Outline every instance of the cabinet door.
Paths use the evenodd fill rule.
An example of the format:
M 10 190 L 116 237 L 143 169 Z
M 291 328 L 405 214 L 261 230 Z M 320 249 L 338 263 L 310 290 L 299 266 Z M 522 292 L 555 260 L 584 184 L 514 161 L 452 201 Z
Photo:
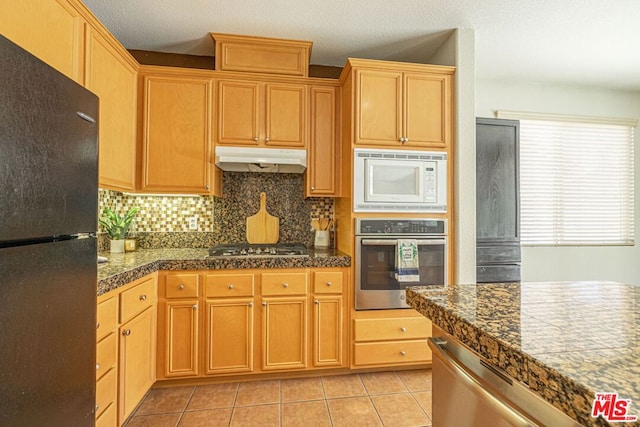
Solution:
M 100 98 L 99 143 L 99 186 L 121 191 L 126 190 L 132 191 L 135 187 L 136 121 L 137 72 L 109 42 L 92 28 L 87 25 L 86 38 L 85 71 L 85 86 Z
M 260 90 L 260 84 L 254 82 L 232 81 L 220 80 L 218 84 L 218 111 L 217 144 L 233 144 L 258 145 L 260 134 L 259 124 L 260 116 L 259 106 Z
M 121 425 L 135 408 L 155 381 L 155 353 L 156 349 L 155 342 L 155 308 L 151 307 L 120 327 L 120 353 L 119 368 L 120 372 L 119 381 L 119 421 Z
M 214 374 L 236 372 L 253 372 L 253 343 L 254 339 L 253 328 L 253 297 L 244 299 L 222 300 L 206 300 L 206 374 Z
M 343 300 L 342 296 L 316 296 L 314 299 L 313 310 L 313 331 L 314 335 L 313 340 L 313 364 L 318 367 L 323 366 L 342 366 L 343 362 L 342 354 L 343 342 Z
M 337 168 L 337 117 L 336 106 L 337 88 L 327 87 L 310 87 L 310 140 L 308 166 L 306 174 L 308 196 L 337 196 L 338 185 L 336 172 Z
M 265 102 L 266 106 L 265 111 L 265 144 L 276 146 L 303 147 L 306 145 L 306 86 L 302 85 L 284 84 L 267 84 L 265 88 Z
M 64 0 L 2 0 L 0 4 L 0 33 L 37 57 L 77 82 L 82 84 L 83 26 L 84 22 L 77 11 Z
M 404 74 L 404 130 L 403 134 L 406 139 L 404 145 L 410 146 L 444 148 L 449 142 L 450 137 L 449 132 L 451 123 L 450 110 L 450 76 L 423 74 Z
M 262 304 L 262 370 L 269 370 L 307 368 L 307 297 L 302 297 L 274 298 L 264 298 Z
M 146 191 L 171 192 L 210 193 L 211 140 L 210 133 L 212 81 L 209 79 L 154 76 L 145 76 L 144 81 L 144 111 L 143 166 L 142 189 Z
M 164 377 L 177 377 L 194 376 L 198 374 L 198 300 L 188 300 L 184 301 L 166 301 L 162 321 L 158 323 L 164 336 Z
M 355 144 L 386 145 L 401 145 L 400 139 L 402 135 L 402 73 L 381 71 L 357 70 L 355 76 L 355 122 Z

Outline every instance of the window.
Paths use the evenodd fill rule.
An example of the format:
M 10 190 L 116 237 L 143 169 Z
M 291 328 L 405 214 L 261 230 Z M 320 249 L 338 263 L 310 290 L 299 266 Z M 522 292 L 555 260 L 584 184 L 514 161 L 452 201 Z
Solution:
M 627 120 L 542 115 L 529 113 L 499 112 L 498 118 L 520 119 L 520 173 L 521 243 L 525 245 L 634 245 L 634 128 L 638 122 Z

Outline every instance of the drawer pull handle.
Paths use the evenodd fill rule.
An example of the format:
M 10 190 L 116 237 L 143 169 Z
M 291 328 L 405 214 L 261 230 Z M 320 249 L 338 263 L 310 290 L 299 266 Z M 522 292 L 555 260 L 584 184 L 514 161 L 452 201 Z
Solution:
M 286 288 L 290 287 L 289 286 L 289 284 L 287 283 L 283 283 L 283 287 Z
M 330 287 L 331 285 L 332 287 L 332 282 L 331 281 L 327 281 L 326 284 L 326 285 Z
M 406 354 L 406 351 L 400 351 L 400 355 L 403 356 L 407 355 Z
M 100 368 L 100 364 L 98 363 L 96 363 L 96 370 L 99 370 Z
M 124 336 L 130 336 L 131 332 L 131 330 L 129 329 L 127 329 L 123 331 L 122 334 Z
M 234 288 L 233 284 L 228 284 L 228 289 L 234 289 Z
M 144 295 L 140 295 L 139 299 L 141 300 L 139 301 L 146 301 L 147 297 L 147 296 L 143 294 Z
M 193 310 L 197 310 L 198 306 L 197 304 L 194 304 L 192 307 Z
M 179 290 L 182 290 L 186 287 L 182 284 L 180 284 L 178 287 Z
M 406 332 L 406 327 L 402 327 L 400 328 L 401 332 Z

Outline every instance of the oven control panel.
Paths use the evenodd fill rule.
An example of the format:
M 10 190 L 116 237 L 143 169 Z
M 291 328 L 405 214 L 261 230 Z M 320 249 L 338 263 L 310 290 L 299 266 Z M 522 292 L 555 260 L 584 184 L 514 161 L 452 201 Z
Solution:
M 446 235 L 446 219 L 368 219 L 358 218 L 356 221 L 356 235 L 375 235 L 384 234 L 416 236 L 417 235 Z

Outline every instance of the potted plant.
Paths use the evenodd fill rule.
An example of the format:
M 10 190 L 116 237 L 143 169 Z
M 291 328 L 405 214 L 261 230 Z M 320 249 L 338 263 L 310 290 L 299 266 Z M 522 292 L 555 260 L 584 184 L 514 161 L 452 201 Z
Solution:
M 132 208 L 122 216 L 118 214 L 108 207 L 103 210 L 102 218 L 99 218 L 99 223 L 103 226 L 111 241 L 110 253 L 124 253 L 124 239 L 127 232 L 135 215 L 141 208 L 136 207 Z

